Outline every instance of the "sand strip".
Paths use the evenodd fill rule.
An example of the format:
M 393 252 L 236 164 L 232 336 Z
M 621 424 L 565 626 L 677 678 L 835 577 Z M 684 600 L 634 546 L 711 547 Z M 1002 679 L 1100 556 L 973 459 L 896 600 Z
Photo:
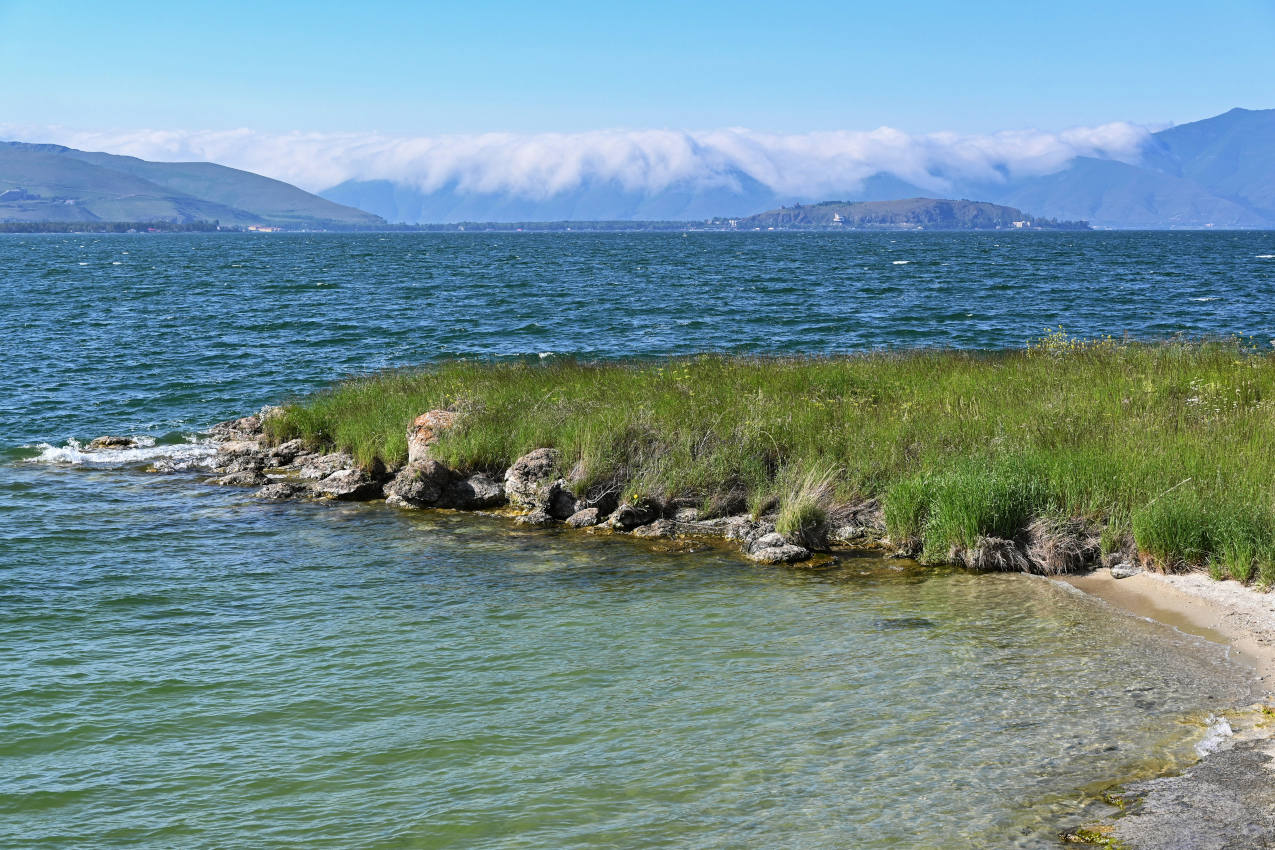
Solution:
M 1147 571 L 1124 579 L 1114 579 L 1108 569 L 1100 569 L 1088 575 L 1064 577 L 1069 584 L 1130 613 L 1170 625 L 1184 632 L 1232 647 L 1234 659 L 1255 669 L 1266 693 L 1275 693 L 1275 593 L 1264 593 L 1232 581 L 1218 582 L 1201 573 L 1166 575 Z

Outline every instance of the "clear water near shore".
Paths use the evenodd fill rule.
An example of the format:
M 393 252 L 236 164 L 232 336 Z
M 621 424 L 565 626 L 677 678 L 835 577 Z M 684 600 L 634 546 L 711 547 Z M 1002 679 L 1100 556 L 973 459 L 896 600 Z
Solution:
M 1043 234 L 1015 241 L 950 235 L 751 237 L 745 235 L 564 237 L 315 236 L 2 238 L 0 424 L 0 846 L 429 847 L 1054 847 L 1054 832 L 1082 816 L 1093 783 L 1193 760 L 1211 714 L 1248 702 L 1252 679 L 1217 646 L 1126 616 L 1044 579 L 925 570 L 872 558 L 817 572 L 751 566 L 726 550 L 676 555 L 630 541 L 517 530 L 500 520 L 354 506 L 256 503 L 247 492 L 137 471 L 148 452 L 195 453 L 185 438 L 201 426 L 357 371 L 451 355 L 529 355 L 548 350 L 594 356 L 731 348 L 797 353 L 922 344 L 1013 345 L 1046 323 L 1081 333 L 1266 332 L 1274 266 L 1260 264 L 1275 234 Z M 157 445 L 93 466 L 67 441 L 109 432 L 152 435 Z

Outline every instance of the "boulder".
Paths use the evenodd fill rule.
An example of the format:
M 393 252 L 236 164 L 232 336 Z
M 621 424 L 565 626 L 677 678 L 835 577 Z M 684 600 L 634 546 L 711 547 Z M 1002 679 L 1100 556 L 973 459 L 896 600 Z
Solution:
M 135 448 L 139 446 L 138 442 L 135 438 L 122 436 L 104 435 L 95 438 L 86 445 L 85 449 L 91 451 L 105 449 L 118 449 Z
M 626 531 L 651 522 L 660 517 L 661 513 L 661 507 L 659 502 L 650 498 L 645 498 L 622 504 L 616 509 L 609 522 L 614 528 Z
M 436 506 L 445 492 L 449 490 L 456 480 L 456 473 L 445 465 L 435 460 L 425 460 L 411 463 L 400 471 L 384 488 L 384 493 L 387 503 L 400 507 L 415 508 Z
M 536 509 L 530 513 L 519 516 L 514 520 L 516 524 L 538 527 L 548 526 L 554 524 L 555 520 L 543 509 Z
M 258 498 L 276 500 L 302 499 L 314 495 L 314 491 L 310 485 L 296 482 L 272 482 L 260 488 L 254 495 Z
M 594 526 L 598 524 L 601 518 L 599 508 L 585 508 L 573 514 L 565 520 L 567 525 L 574 528 L 581 528 Z
M 261 472 L 265 467 L 265 461 L 260 455 L 254 454 L 240 454 L 232 457 L 229 463 L 224 466 L 224 470 L 227 474 L 231 474 L 245 472 Z
M 435 409 L 416 417 L 407 432 L 408 452 L 408 463 L 411 464 L 429 459 L 429 447 L 436 443 L 442 433 L 456 425 L 457 414 L 451 411 Z
M 549 485 L 546 498 L 546 511 L 556 519 L 565 520 L 574 514 L 582 507 L 565 480 L 559 479 Z
M 437 506 L 463 510 L 478 510 L 501 506 L 505 501 L 504 486 L 484 473 L 479 473 L 463 479 L 457 478 L 442 492 Z
M 277 406 L 265 406 L 256 414 L 218 423 L 207 430 L 209 434 L 222 440 L 233 440 L 256 439 L 264 433 L 264 425 L 266 421 L 282 414 L 284 408 Z
M 269 466 L 277 468 L 288 466 L 301 457 L 308 453 L 306 444 L 303 440 L 298 438 L 270 448 L 265 457 L 265 461 Z
M 752 560 L 760 563 L 773 564 L 793 563 L 809 559 L 811 554 L 809 550 L 793 544 L 785 543 L 781 545 L 750 548 L 745 555 Z
M 744 549 L 745 555 L 752 560 L 769 564 L 792 563 L 808 559 L 812 555 L 809 549 L 790 542 L 782 535 L 772 530 L 768 530 L 763 533 L 755 533 L 745 538 Z
M 321 480 L 338 471 L 357 467 L 357 464 L 351 456 L 342 452 L 319 455 L 307 461 L 299 470 L 298 474 L 303 478 L 314 480 Z
M 362 470 L 357 468 L 347 468 L 332 473 L 313 485 L 315 492 L 326 498 L 349 501 L 361 501 L 375 498 L 381 494 L 381 488 L 374 479 Z
M 547 510 L 551 486 L 558 480 L 557 471 L 560 455 L 557 450 L 550 448 L 539 448 L 518 459 L 505 473 L 505 494 L 511 506 L 527 508 L 543 508 Z

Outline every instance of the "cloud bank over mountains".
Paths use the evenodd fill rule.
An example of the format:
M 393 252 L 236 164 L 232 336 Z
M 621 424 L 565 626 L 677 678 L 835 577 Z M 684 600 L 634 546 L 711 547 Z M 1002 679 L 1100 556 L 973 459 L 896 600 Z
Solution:
M 784 199 L 824 199 L 855 191 L 875 175 L 888 175 L 937 195 L 969 183 L 995 183 L 1056 173 L 1080 156 L 1136 163 L 1150 136 L 1148 129 L 1124 122 L 1057 132 L 1009 131 L 984 135 L 912 134 L 885 127 L 869 131 L 841 131 L 783 134 L 736 129 L 701 131 L 657 130 L 615 130 L 572 133 L 447 135 L 413 137 L 368 133 L 264 133 L 245 129 L 224 131 L 79 131 L 65 128 L 0 125 L 0 135 L 163 161 L 210 161 L 274 177 L 314 192 L 343 184 L 382 181 L 426 195 L 442 192 L 543 201 L 603 183 L 631 195 L 652 196 L 675 188 L 745 194 L 751 182 Z

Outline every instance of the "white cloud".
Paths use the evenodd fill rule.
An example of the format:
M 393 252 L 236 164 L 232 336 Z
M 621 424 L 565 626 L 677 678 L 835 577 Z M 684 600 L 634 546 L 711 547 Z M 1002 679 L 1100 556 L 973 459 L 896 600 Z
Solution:
M 0 137 L 40 141 L 164 161 L 205 160 L 257 172 L 317 191 L 350 179 L 385 179 L 429 191 L 453 184 L 464 192 L 499 193 L 530 199 L 544 199 L 594 180 L 614 180 L 627 189 L 653 193 L 683 182 L 700 187 L 734 186 L 742 173 L 785 196 L 816 198 L 857 187 L 865 178 L 883 172 L 930 190 L 942 191 L 954 181 L 992 180 L 1057 172 L 1076 156 L 1096 156 L 1135 162 L 1149 131 L 1126 122 L 1060 132 L 1010 131 L 985 135 L 911 134 L 885 127 L 876 130 L 778 134 L 736 129 L 704 131 L 601 131 L 574 133 L 449 135 L 413 137 L 368 133 L 263 133 L 245 129 L 222 131 L 81 131 L 64 128 L 0 125 Z

